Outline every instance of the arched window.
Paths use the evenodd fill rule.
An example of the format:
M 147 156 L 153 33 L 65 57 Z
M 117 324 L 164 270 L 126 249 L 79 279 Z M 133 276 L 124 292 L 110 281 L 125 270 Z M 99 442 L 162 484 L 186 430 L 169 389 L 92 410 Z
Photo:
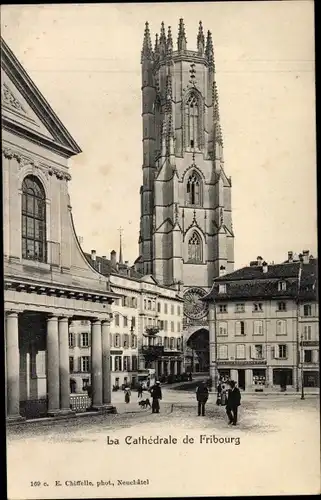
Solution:
M 197 96 L 193 92 L 189 97 L 187 101 L 185 110 L 186 116 L 185 118 L 186 122 L 186 148 L 199 149 L 199 104 Z
M 46 262 L 47 257 L 46 246 L 46 205 L 44 188 L 38 178 L 34 176 L 27 176 L 24 180 L 22 186 L 22 257 L 26 259 L 36 260 L 42 262 Z
M 194 262 L 202 262 L 202 242 L 200 237 L 197 232 L 194 232 L 188 242 L 188 260 Z
M 155 140 L 156 138 L 155 144 L 155 148 L 156 154 L 160 153 L 161 145 L 161 133 L 162 129 L 161 116 L 161 103 L 159 97 L 156 97 L 156 99 L 154 103 L 154 110 L 155 130 Z
M 201 180 L 199 176 L 196 172 L 194 172 L 188 177 L 186 187 L 186 198 L 187 204 L 192 205 L 201 205 L 201 197 L 202 185 Z

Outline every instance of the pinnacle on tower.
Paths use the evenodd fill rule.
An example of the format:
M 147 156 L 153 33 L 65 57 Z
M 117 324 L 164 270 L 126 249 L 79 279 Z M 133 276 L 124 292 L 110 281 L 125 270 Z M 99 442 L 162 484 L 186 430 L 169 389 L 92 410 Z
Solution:
M 210 67 L 214 67 L 214 53 L 213 46 L 212 35 L 210 31 L 208 31 L 207 36 L 206 46 L 205 50 L 205 54 L 208 61 Z
M 155 45 L 154 50 L 155 60 L 158 60 L 160 55 L 158 34 L 156 32 L 155 41 Z
M 141 55 L 141 59 L 147 59 L 151 60 L 153 57 L 152 45 L 151 40 L 149 26 L 148 22 L 146 22 L 145 25 L 143 44 Z
M 197 37 L 197 47 L 199 55 L 204 55 L 205 39 L 203 31 L 202 21 L 199 21 L 199 29 Z
M 171 29 L 170 25 L 168 28 L 167 43 L 167 55 L 171 55 L 173 51 L 173 42 L 171 30 Z
M 185 28 L 182 17 L 179 21 L 178 37 L 177 46 L 179 51 L 186 50 L 187 46 L 187 42 L 185 32 Z
M 166 55 L 166 37 L 164 23 L 163 21 L 161 24 L 160 36 L 159 40 L 160 56 L 163 57 Z

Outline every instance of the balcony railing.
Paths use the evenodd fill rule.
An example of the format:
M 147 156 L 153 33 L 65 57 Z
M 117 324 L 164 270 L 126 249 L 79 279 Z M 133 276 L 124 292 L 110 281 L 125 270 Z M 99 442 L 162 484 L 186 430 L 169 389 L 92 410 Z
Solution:
M 157 326 L 149 326 L 151 327 L 146 327 L 145 332 L 146 332 L 145 336 L 154 336 L 158 334 L 160 330 L 161 329 Z

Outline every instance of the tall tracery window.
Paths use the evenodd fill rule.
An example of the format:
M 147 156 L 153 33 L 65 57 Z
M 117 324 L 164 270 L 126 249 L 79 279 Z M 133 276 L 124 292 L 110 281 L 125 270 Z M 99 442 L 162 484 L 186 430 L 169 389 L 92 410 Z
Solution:
M 37 177 L 30 175 L 25 178 L 22 185 L 22 257 L 26 259 L 34 260 L 42 262 L 46 262 L 47 255 L 46 248 L 46 207 L 45 192 L 41 183 Z
M 189 97 L 186 103 L 186 144 L 187 148 L 192 148 L 199 149 L 199 105 L 197 96 L 193 92 Z
M 187 204 L 194 205 L 200 205 L 201 203 L 201 180 L 197 173 L 193 172 L 188 178 L 187 181 L 186 190 L 187 200 Z
M 188 242 L 188 260 L 194 262 L 202 262 L 202 242 L 200 237 L 197 232 L 193 232 Z
M 155 129 L 155 140 L 156 138 L 155 148 L 156 154 L 160 153 L 161 145 L 161 134 L 162 130 L 161 115 L 161 103 L 159 97 L 157 97 L 154 104 L 154 109 Z

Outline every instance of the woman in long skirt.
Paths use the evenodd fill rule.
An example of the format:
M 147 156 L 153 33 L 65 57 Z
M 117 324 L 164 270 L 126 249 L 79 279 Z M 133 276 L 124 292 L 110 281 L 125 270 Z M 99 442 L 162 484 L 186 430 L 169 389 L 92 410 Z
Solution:
M 125 402 L 127 405 L 130 401 L 131 392 L 129 387 L 126 386 L 124 390 L 125 394 Z

